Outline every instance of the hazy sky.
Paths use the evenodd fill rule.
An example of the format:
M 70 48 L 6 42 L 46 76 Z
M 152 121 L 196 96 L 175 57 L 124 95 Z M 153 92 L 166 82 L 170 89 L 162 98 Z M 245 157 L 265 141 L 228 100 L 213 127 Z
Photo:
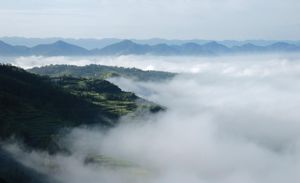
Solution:
M 300 39 L 300 0 L 53 0 L 49 1 L 43 0 L 0 0 L 0 36 L 52 37 L 54 36 L 65 37 L 79 37 L 102 38 L 106 37 L 129 38 L 150 38 L 157 37 L 175 39 L 189 39 L 193 38 L 208 39 Z

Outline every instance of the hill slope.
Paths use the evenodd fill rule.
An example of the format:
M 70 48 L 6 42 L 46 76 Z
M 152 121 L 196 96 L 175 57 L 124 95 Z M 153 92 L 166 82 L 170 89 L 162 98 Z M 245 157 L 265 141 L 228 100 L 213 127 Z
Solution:
M 19 162 L 8 152 L 0 147 L 0 183 L 54 183 L 54 182 L 49 176 L 39 173 L 32 169 L 23 165 Z
M 27 70 L 30 72 L 35 73 L 41 75 L 45 75 L 53 77 L 68 75 L 77 77 L 105 79 L 111 77 L 119 77 L 117 76 L 133 79 L 144 81 L 154 81 L 170 79 L 176 75 L 173 73 L 157 71 L 144 71 L 139 69 L 133 68 L 114 67 L 110 66 L 96 65 L 79 66 L 67 65 L 49 65 L 51 66 L 37 67 Z
M 0 138 L 5 139 L 13 135 L 23 139 L 28 146 L 50 150 L 54 150 L 58 148 L 54 142 L 58 136 L 60 131 L 65 128 L 70 128 L 82 125 L 87 125 L 96 124 L 108 127 L 114 125 L 120 116 L 133 112 L 140 108 L 153 111 L 158 111 L 162 109 L 158 106 L 144 100 L 140 99 L 132 93 L 122 91 L 116 86 L 107 81 L 92 79 L 83 79 L 68 77 L 51 78 L 43 77 L 29 73 L 22 69 L 16 67 L 4 65 L 0 65 L 0 117 L 1 121 L 0 128 Z M 143 102 L 137 102 L 138 99 Z

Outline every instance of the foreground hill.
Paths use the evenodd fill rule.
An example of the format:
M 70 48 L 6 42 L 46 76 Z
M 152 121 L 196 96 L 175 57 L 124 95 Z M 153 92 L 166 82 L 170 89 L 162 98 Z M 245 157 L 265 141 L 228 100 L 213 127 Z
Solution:
M 0 147 L 0 183 L 56 183 L 49 176 L 39 173 L 34 170 L 30 168 L 25 166 L 19 162 L 8 152 Z
M 58 148 L 55 143 L 55 139 L 59 137 L 59 132 L 64 129 L 85 125 L 91 125 L 95 124 L 107 127 L 115 125 L 118 118 L 123 115 L 135 112 L 140 109 L 155 112 L 163 108 L 139 98 L 134 93 L 124 92 L 116 86 L 107 81 L 96 79 L 84 79 L 69 77 L 59 77 L 53 78 L 43 77 L 29 73 L 22 69 L 16 67 L 4 65 L 0 65 L 0 117 L 1 121 L 0 128 L 0 139 L 6 139 L 13 135 L 23 140 L 25 144 L 31 147 L 46 149 L 51 151 Z
M 51 66 L 37 67 L 27 70 L 30 72 L 41 75 L 45 75 L 53 77 L 65 76 L 69 75 L 77 77 L 91 78 L 106 79 L 112 77 L 123 77 L 143 81 L 154 81 L 165 80 L 170 79 L 176 75 L 173 73 L 157 71 L 144 71 L 139 69 L 133 68 L 114 67 L 110 66 L 96 65 L 79 66 L 69 65 L 49 65 Z

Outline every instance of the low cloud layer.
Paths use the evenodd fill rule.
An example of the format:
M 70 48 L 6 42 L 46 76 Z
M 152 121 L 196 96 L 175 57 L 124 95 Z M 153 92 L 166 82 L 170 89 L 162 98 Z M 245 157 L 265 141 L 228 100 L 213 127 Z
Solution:
M 153 83 L 135 82 L 120 78 L 111 80 L 125 90 L 132 91 L 143 97 L 167 107 L 167 111 L 157 115 L 143 117 L 132 120 L 125 117 L 120 122 L 119 126 L 104 133 L 97 129 L 82 128 L 74 130 L 61 141 L 74 153 L 70 156 L 61 155 L 51 156 L 38 152 L 33 152 L 26 155 L 13 145 L 6 148 L 22 160 L 24 164 L 55 177 L 62 183 L 97 182 L 117 183 L 121 182 L 178 183 L 186 182 L 193 183 L 269 183 L 298 182 L 300 178 L 300 121 L 300 100 L 299 96 L 300 88 L 300 63 L 298 57 L 294 56 L 231 57 L 213 58 L 189 58 L 180 57 L 167 60 L 160 58 L 124 57 L 114 60 L 114 64 L 136 64 L 140 68 L 145 69 L 151 64 L 154 69 L 183 72 L 171 81 L 160 83 Z M 143 173 L 130 172 L 126 169 L 100 167 L 90 164 L 83 164 L 86 156 L 102 155 L 131 162 Z M 110 61 L 106 61 L 110 66 Z M 87 63 L 83 61 L 77 63 Z
M 255 67 L 259 70 L 255 70 L 255 72 L 259 72 L 266 68 L 266 64 L 272 65 L 273 64 L 278 64 L 290 61 L 300 61 L 300 54 L 280 54 L 276 55 L 272 54 L 270 55 L 245 55 L 233 56 L 211 57 L 194 57 L 190 56 L 186 57 L 182 56 L 167 57 L 161 56 L 136 56 L 130 55 L 126 56 L 104 57 L 48 57 L 36 56 L 26 57 L 6 58 L 2 58 L 1 61 L 22 67 L 26 69 L 34 67 L 44 66 L 52 64 L 66 64 L 82 66 L 89 64 L 98 64 L 110 66 L 133 67 L 145 70 L 154 70 L 183 73 L 197 73 L 217 68 L 222 69 L 223 68 L 227 69 L 239 66 L 244 68 L 243 72 L 250 67 Z

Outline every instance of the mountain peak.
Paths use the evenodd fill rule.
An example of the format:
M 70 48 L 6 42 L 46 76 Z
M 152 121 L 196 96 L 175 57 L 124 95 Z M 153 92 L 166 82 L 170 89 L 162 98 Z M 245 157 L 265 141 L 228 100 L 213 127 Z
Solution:
M 70 45 L 70 44 L 64 41 L 60 40 L 57 41 L 52 44 L 55 45 Z
M 221 44 L 219 44 L 219 43 L 215 41 L 210 41 L 212 42 L 209 42 L 203 45 L 210 46 L 225 46 Z
M 279 42 L 275 43 L 269 46 L 268 48 L 271 49 L 279 51 L 298 51 L 300 50 L 300 46 L 299 48 L 298 46 L 294 44 L 290 44 L 285 42 Z
M 247 43 L 243 45 L 240 47 L 247 48 L 255 48 L 260 47 L 251 43 Z
M 219 42 L 213 41 L 211 42 L 209 42 L 203 45 L 202 46 L 202 47 L 210 49 L 213 49 L 210 51 L 218 51 L 222 50 L 224 51 L 230 49 L 222 44 L 217 43 Z
M 85 49 L 75 45 L 59 40 L 51 44 L 48 44 L 38 45 L 32 48 L 31 51 L 37 55 L 55 56 L 59 56 L 68 55 L 68 56 L 75 55 L 84 55 L 88 54 L 88 50 Z
M 271 45 L 272 46 L 293 46 L 293 44 L 291 44 L 284 42 L 278 42 Z
M 124 40 L 118 43 L 115 44 L 129 45 L 135 45 L 136 43 L 130 40 Z
M 242 46 L 257 46 L 251 43 L 247 43 Z

